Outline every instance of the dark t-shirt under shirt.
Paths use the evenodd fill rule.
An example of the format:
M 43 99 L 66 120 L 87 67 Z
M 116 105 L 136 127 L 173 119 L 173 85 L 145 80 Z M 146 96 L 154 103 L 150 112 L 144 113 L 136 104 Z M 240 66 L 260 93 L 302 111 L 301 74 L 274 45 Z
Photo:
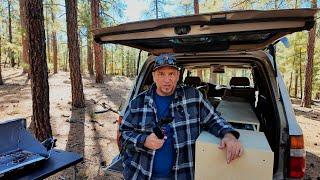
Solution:
M 173 132 L 173 128 L 168 124 L 162 127 L 163 130 L 167 138 L 164 143 L 162 147 L 156 151 L 153 163 L 153 166 L 152 177 L 168 177 L 171 175 L 175 157 L 175 153 L 173 144 L 174 144 Z M 162 119 L 163 118 L 170 117 L 170 105 L 172 101 L 173 97 L 174 96 L 161 96 L 159 95 L 155 92 L 154 98 L 157 111 L 157 116 L 158 120 Z

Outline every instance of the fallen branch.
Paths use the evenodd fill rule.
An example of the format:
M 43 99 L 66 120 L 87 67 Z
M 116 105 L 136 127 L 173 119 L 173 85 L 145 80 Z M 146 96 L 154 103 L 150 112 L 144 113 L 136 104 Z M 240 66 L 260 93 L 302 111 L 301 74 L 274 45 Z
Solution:
M 111 108 L 109 110 L 117 114 L 119 114 L 119 112 Z
M 96 114 L 104 113 L 109 111 L 111 109 L 107 109 L 105 110 L 100 110 L 93 112 Z
M 95 114 L 98 114 L 108 112 L 109 110 L 117 114 L 119 114 L 118 111 L 117 111 L 113 109 L 110 108 L 108 109 L 95 111 Z
M 103 127 L 104 125 L 104 124 L 99 122 L 95 120 L 90 120 L 91 123 L 95 123 L 99 124 L 99 126 Z
M 68 147 L 72 148 L 76 146 L 83 144 L 81 143 L 76 143 L 71 145 Z
M 113 109 L 108 105 L 108 108 L 106 103 L 101 103 L 103 104 L 98 104 L 101 105 L 104 109 L 105 110 L 101 110 L 95 111 L 95 114 L 105 113 L 106 112 L 111 111 L 117 114 L 119 114 L 119 112 L 118 111 Z

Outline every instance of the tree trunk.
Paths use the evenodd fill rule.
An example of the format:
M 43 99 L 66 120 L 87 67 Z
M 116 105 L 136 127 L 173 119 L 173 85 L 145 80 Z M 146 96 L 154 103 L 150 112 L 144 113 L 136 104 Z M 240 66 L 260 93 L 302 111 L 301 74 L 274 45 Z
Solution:
M 57 48 L 57 42 L 56 33 L 54 30 L 52 33 L 52 43 L 53 55 L 53 59 L 54 73 L 57 73 L 58 71 L 58 59 L 57 53 L 58 49 L 57 51 L 58 46 Z
M 300 47 L 299 63 L 299 69 L 300 83 L 300 99 L 302 99 L 303 95 L 303 91 L 302 76 L 302 52 L 300 51 L 302 51 Z
M 199 5 L 198 0 L 194 0 L 194 14 L 199 14 Z M 198 69 L 197 72 L 197 77 L 198 75 L 201 79 L 202 80 L 203 80 L 202 75 L 203 74 L 201 69 Z
M 103 77 L 103 52 L 102 52 L 103 50 L 101 45 L 95 42 L 93 42 L 94 46 L 95 68 L 96 72 L 96 83 L 102 83 L 104 82 Z M 92 29 L 99 28 L 100 26 L 99 11 L 100 1 L 98 0 L 92 0 L 91 2 L 91 6 L 92 24 Z
M 108 54 L 107 53 L 109 52 L 105 51 L 104 52 L 104 74 L 107 74 L 107 60 Z
M 80 60 L 80 73 L 82 74 L 83 71 L 82 66 L 82 61 L 83 57 L 82 50 L 82 42 L 81 33 L 79 29 L 77 33 L 78 34 L 78 38 L 79 42 L 78 40 L 79 44 L 79 48 L 80 52 L 79 56 Z
M 112 47 L 111 61 L 111 67 L 110 68 L 111 70 L 110 74 L 113 75 L 114 75 L 114 67 L 113 63 L 114 59 L 114 51 Z
M 125 48 L 121 47 L 121 58 L 122 56 L 121 61 L 121 75 L 124 76 L 124 49 Z
M 45 34 L 46 32 L 46 37 L 47 53 L 47 58 L 49 63 L 51 63 L 50 48 L 50 43 L 49 28 L 49 16 L 48 18 L 49 14 L 49 8 L 46 7 L 46 15 L 45 19 L 46 25 L 45 25 L 47 29 L 46 28 Z M 50 72 L 50 69 L 49 70 Z
M 65 0 L 66 8 L 67 31 L 68 40 L 69 58 L 69 64 L 71 81 L 72 97 L 72 106 L 77 108 L 81 108 L 85 107 L 83 89 L 81 72 L 80 71 L 80 59 L 79 44 L 77 30 L 78 26 L 77 25 L 77 0 Z
M 22 57 L 24 64 L 23 69 L 23 73 L 28 73 L 29 75 L 29 61 L 28 56 L 29 58 L 28 52 L 29 48 L 28 46 L 28 42 L 26 34 L 26 27 L 25 6 L 23 6 L 25 0 L 19 0 L 20 12 L 20 20 L 22 31 Z M 30 78 L 30 75 L 29 76 Z
M 64 71 L 67 72 L 68 70 L 68 59 L 69 55 L 68 57 L 68 52 L 65 52 L 64 55 Z
M 8 24 L 9 22 L 8 26 L 9 38 L 9 43 L 12 44 L 12 25 L 11 10 L 11 0 L 8 0 Z M 15 65 L 14 53 L 12 49 L 10 47 L 9 50 L 9 56 L 11 64 L 11 67 L 14 67 Z
M 2 57 L 2 50 L 1 49 L 2 41 L 1 30 L 0 32 L 0 85 L 3 85 L 2 72 L 1 65 L 3 64 L 1 63 Z
M 291 97 L 292 81 L 293 73 L 292 71 L 290 75 L 289 86 L 288 90 L 289 92 L 289 96 Z
M 313 66 L 314 51 L 315 43 L 316 25 L 317 24 L 315 24 L 308 34 L 308 39 L 307 56 L 307 60 L 305 76 L 305 82 L 304 97 L 302 101 L 301 106 L 310 108 L 311 107 L 312 99 L 312 90 Z M 312 8 L 317 8 L 317 2 L 316 0 L 312 0 Z
M 298 69 L 296 69 L 295 72 L 295 84 L 294 97 L 297 98 L 298 88 Z
M 130 77 L 131 76 L 131 72 L 130 68 L 131 66 L 130 65 L 131 61 L 130 58 L 131 60 L 130 56 L 130 52 L 131 51 L 127 50 L 127 56 L 126 60 L 127 64 L 126 62 L 127 66 L 127 70 L 126 68 L 127 73 L 127 77 Z
M 138 72 L 137 67 L 137 62 L 136 55 L 137 57 L 136 51 L 134 51 L 133 60 L 133 65 L 132 76 L 135 77 L 136 76 L 135 72 L 136 73 L 137 70 Z
M 159 13 L 158 4 L 158 0 L 155 0 L 155 4 L 156 12 L 156 19 L 160 18 L 159 17 L 158 15 Z
M 201 80 L 203 80 L 203 75 L 202 77 L 203 72 L 202 74 L 202 69 L 197 69 L 197 76 L 200 77 Z
M 295 75 L 294 90 L 294 96 L 293 97 L 297 98 L 298 90 L 298 77 L 299 79 L 298 72 L 299 74 L 298 69 L 296 69 L 294 75 Z
M 56 32 L 54 28 L 52 28 L 52 43 L 53 57 L 53 61 L 54 73 L 57 73 L 58 71 L 58 61 L 57 50 L 58 52 Z M 55 15 L 52 8 L 53 4 L 53 0 L 51 0 L 51 15 L 52 23 L 54 26 L 55 22 Z
M 44 28 L 43 5 L 41 0 L 26 0 L 26 20 L 27 34 L 28 44 L 30 45 L 29 54 L 30 63 L 31 79 L 32 98 L 33 108 L 33 112 L 32 121 L 35 127 L 34 131 L 35 135 L 40 142 L 52 136 L 52 132 L 50 123 L 49 108 L 49 95 L 48 72 L 46 57 L 45 32 Z
M 199 4 L 198 0 L 194 0 L 194 14 L 199 14 Z
M 19 51 L 18 55 L 17 59 L 18 58 L 17 62 L 17 66 L 20 67 L 21 57 L 21 53 Z
M 5 84 L 3 82 L 2 76 L 2 72 L 1 65 L 2 67 L 1 60 L 1 55 L 0 58 L 0 85 L 1 85 Z
M 94 75 L 93 64 L 93 58 L 92 47 L 90 37 L 90 30 L 88 27 L 87 42 L 87 65 L 88 71 L 90 75 Z

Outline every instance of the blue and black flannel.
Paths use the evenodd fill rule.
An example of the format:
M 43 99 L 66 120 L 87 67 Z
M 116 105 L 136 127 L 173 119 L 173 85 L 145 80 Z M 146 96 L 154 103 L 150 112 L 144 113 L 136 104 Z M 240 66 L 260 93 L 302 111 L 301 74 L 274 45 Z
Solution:
M 221 138 L 228 132 L 233 133 L 238 139 L 239 133 L 233 129 L 231 125 L 215 113 L 214 108 L 203 96 L 199 91 L 191 87 L 178 85 L 175 91 L 173 100 L 170 106 L 170 113 L 173 119 L 172 125 L 174 132 L 174 148 L 176 152 L 176 156 L 175 163 L 173 167 L 173 171 L 174 179 L 181 180 L 185 180 L 194 179 L 195 153 L 195 142 L 197 138 L 203 130 L 207 131 L 216 136 Z M 121 144 L 124 149 L 122 155 L 124 168 L 123 175 L 125 179 L 135 179 L 142 180 L 151 178 L 152 172 L 153 162 L 155 151 L 144 147 L 144 143 L 147 136 L 151 133 L 153 128 L 158 120 L 156 114 L 157 112 L 153 98 L 155 84 L 150 89 L 140 94 L 130 101 L 125 113 L 121 124 L 119 128 L 121 134 L 120 139 Z

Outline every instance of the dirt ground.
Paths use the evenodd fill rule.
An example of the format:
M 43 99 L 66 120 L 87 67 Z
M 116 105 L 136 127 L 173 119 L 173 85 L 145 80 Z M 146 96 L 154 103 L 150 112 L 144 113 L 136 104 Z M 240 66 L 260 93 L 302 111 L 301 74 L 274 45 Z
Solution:
M 115 139 L 117 126 L 115 122 L 119 116 L 111 110 L 117 111 L 124 103 L 129 90 L 132 84 L 132 80 L 119 76 L 115 77 L 105 76 L 105 84 L 95 84 L 95 78 L 88 75 L 83 76 L 84 91 L 86 102 L 86 109 L 71 109 L 71 89 L 69 73 L 65 72 L 60 72 L 57 74 L 49 74 L 50 96 L 50 119 L 53 132 L 53 136 L 57 139 L 57 149 L 60 149 L 77 152 L 84 155 L 84 162 L 78 165 L 78 179 L 117 179 L 116 177 L 104 175 L 100 165 L 111 163 L 113 157 L 118 154 L 118 150 Z M 0 86 L 0 121 L 21 117 L 26 117 L 28 124 L 31 122 L 32 107 L 30 81 L 26 81 L 27 75 L 21 74 L 22 70 L 18 69 L 3 69 L 3 79 L 6 85 Z M 72 175 L 72 167 L 49 178 L 50 179 L 71 179 Z M 110 108 L 113 109 L 103 113 L 94 113 L 97 111 L 103 111 Z
M 297 120 L 304 133 L 304 139 L 305 147 L 306 151 L 307 163 L 305 179 L 315 179 L 319 180 L 320 178 L 320 107 L 318 106 L 312 106 L 312 108 L 304 108 L 300 107 L 300 100 L 294 99 L 292 99 L 293 105 Z
M 86 108 L 82 109 L 71 109 L 71 86 L 68 72 L 60 72 L 57 74 L 49 74 L 50 96 L 50 109 L 51 123 L 54 137 L 57 138 L 57 148 L 70 151 L 74 151 L 84 155 L 84 161 L 76 167 L 78 167 L 77 179 L 120 179 L 116 177 L 104 175 L 100 165 L 109 164 L 114 156 L 118 154 L 118 150 L 115 139 L 117 126 L 115 122 L 118 116 L 113 110 L 117 110 L 124 105 L 128 93 L 132 84 L 132 80 L 121 76 L 105 76 L 105 84 L 99 84 L 94 83 L 95 78 L 88 75 L 83 76 L 84 91 L 86 102 Z M 23 74 L 21 69 L 4 68 L 2 73 L 5 85 L 0 86 L 0 122 L 19 117 L 25 117 L 29 125 L 32 113 L 31 91 L 30 83 L 27 79 L 27 75 Z M 320 106 L 311 108 L 313 109 L 300 108 L 298 104 L 298 100 L 293 100 L 296 117 L 304 133 L 307 156 L 307 170 L 305 179 L 320 179 Z M 69 168 L 47 179 L 71 179 L 73 169 Z M 98 111 L 104 111 L 110 108 L 113 109 L 103 113 L 94 113 Z

